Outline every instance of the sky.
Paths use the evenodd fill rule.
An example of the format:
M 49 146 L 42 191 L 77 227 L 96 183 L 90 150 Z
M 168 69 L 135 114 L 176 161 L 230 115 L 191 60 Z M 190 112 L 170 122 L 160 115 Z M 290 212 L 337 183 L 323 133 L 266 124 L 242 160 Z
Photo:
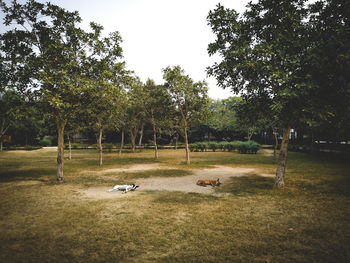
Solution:
M 100 24 L 105 28 L 106 35 L 110 32 L 119 31 L 123 40 L 122 46 L 128 70 L 132 70 L 144 81 L 151 77 L 157 84 L 163 84 L 162 69 L 168 66 L 180 65 L 194 81 L 206 80 L 209 87 L 209 96 L 214 99 L 222 99 L 234 95 L 230 90 L 217 87 L 215 78 L 207 76 L 205 69 L 221 59 L 217 57 L 209 57 L 207 50 L 208 44 L 214 41 L 215 37 L 207 23 L 206 18 L 210 10 L 214 9 L 219 2 L 225 7 L 235 9 L 239 14 L 243 12 L 249 0 L 112 0 L 51 0 L 50 2 L 72 11 L 78 11 L 83 20 L 81 27 L 87 29 L 91 20 Z M 7 4 L 11 0 L 5 0 Z M 25 3 L 23 0 L 18 2 Z

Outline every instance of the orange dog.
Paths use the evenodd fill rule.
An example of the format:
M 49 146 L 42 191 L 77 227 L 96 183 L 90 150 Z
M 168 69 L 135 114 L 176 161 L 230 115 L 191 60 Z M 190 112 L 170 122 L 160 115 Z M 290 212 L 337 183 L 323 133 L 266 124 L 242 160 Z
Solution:
M 202 186 L 206 187 L 206 185 L 211 185 L 212 187 L 219 186 L 221 184 L 219 180 L 219 179 L 215 180 L 198 180 L 196 184 L 200 186 Z

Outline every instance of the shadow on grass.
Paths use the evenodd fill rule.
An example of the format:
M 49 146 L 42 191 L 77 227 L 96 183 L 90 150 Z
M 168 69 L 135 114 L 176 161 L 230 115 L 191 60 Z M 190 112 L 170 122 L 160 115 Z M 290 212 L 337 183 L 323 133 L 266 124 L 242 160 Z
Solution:
M 273 188 L 274 182 L 274 178 L 258 176 L 259 175 L 249 175 L 251 176 L 233 177 L 232 177 L 229 183 L 223 184 L 222 184 L 220 188 L 217 188 L 217 192 L 226 193 L 230 193 L 234 195 L 258 194 L 270 192 Z
M 154 170 L 135 172 L 124 172 L 120 173 L 115 177 L 126 180 L 143 178 L 158 177 L 178 177 L 190 175 L 192 174 L 192 172 L 188 170 L 176 169 L 156 169 L 158 170 Z
M 42 179 L 43 176 L 54 175 L 55 175 L 56 169 L 54 168 L 42 168 L 38 169 L 33 169 L 13 170 L 1 171 L 0 174 L 0 182 L 24 181 L 28 180 L 32 180 L 47 181 Z
M 158 194 L 158 197 L 154 199 L 155 204 L 156 203 L 176 204 L 180 204 L 187 205 L 185 204 L 195 205 L 204 202 L 213 202 L 218 201 L 219 197 L 211 195 L 210 195 L 195 193 L 172 192 L 171 192 L 165 191 L 167 192 L 162 192 Z

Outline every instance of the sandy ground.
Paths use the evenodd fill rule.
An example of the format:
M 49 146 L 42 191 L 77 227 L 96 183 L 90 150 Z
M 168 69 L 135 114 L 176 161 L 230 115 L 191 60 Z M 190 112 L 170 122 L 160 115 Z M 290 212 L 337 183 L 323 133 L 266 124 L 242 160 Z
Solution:
M 107 192 L 107 190 L 113 187 L 94 187 L 78 191 L 85 197 L 93 199 L 125 198 L 129 196 L 137 195 L 142 192 L 150 190 L 163 191 L 174 191 L 191 192 L 207 194 L 214 194 L 214 188 L 210 186 L 204 187 L 196 185 L 197 180 L 202 179 L 211 179 L 215 180 L 219 178 L 223 184 L 228 182 L 231 177 L 242 176 L 246 176 L 253 173 L 261 176 L 274 177 L 274 174 L 265 174 L 259 173 L 255 168 L 234 168 L 226 166 L 216 166 L 209 169 L 198 169 L 192 170 L 193 174 L 188 176 L 176 177 L 159 177 L 139 179 L 135 180 L 135 184 L 139 185 L 139 188 L 135 191 L 124 194 L 121 191 Z M 158 169 L 159 165 L 148 164 L 144 165 L 135 165 L 128 168 L 103 170 L 103 172 L 111 171 L 118 172 L 116 171 L 131 172 L 145 170 Z
M 159 164 L 137 164 L 126 168 L 122 168 L 106 169 L 96 172 L 96 171 L 93 173 L 104 174 L 111 173 L 130 172 L 138 172 L 142 171 L 159 169 L 159 168 L 163 169 L 167 169 L 165 166 L 165 168 L 160 166 Z
M 274 150 L 272 149 L 263 149 L 259 150 L 262 151 L 263 155 L 268 156 L 273 156 L 273 154 Z
M 24 154 L 22 153 L 27 154 L 33 154 L 33 152 L 37 153 L 39 152 L 43 153 L 41 152 L 53 152 L 57 151 L 57 147 L 55 146 L 51 147 L 44 147 L 40 149 L 34 150 L 19 150 L 7 151 L 10 153 L 15 153 L 13 154 L 19 153 Z

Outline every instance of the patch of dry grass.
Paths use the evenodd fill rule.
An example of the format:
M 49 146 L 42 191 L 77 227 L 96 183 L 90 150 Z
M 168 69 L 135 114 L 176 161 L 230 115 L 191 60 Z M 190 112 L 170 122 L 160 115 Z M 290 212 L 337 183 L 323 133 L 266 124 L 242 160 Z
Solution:
M 177 176 L 190 172 L 194 168 L 204 168 L 215 164 L 244 167 L 253 167 L 267 173 L 274 170 L 273 157 L 261 155 L 241 155 L 233 153 L 192 153 L 192 164 L 188 167 L 183 162 L 184 154 L 182 150 L 160 150 L 160 160 L 154 163 L 152 151 L 144 151 L 133 155 L 128 153 L 117 159 L 115 153 L 106 154 L 103 168 L 97 167 L 97 153 L 93 151 L 73 151 L 73 161 L 65 161 L 65 184 L 55 184 L 55 153 L 37 152 L 30 155 L 13 152 L 0 153 L 0 262 L 231 262 L 347 262 L 350 257 L 350 165 L 347 159 L 327 155 L 313 156 L 297 153 L 289 153 L 286 182 L 287 187 L 282 191 L 272 190 L 273 179 L 254 175 L 232 178 L 230 182 L 217 189 L 218 194 L 210 195 L 191 193 L 156 191 L 141 192 L 136 195 L 127 193 L 126 198 L 94 200 L 84 198 L 78 190 L 91 186 L 105 186 L 115 182 L 123 182 L 149 176 Z M 171 169 L 160 169 L 155 172 L 145 171 L 110 174 L 99 173 L 105 169 L 128 167 L 134 164 L 156 163 L 164 168 L 170 165 Z M 98 173 L 81 173 L 82 170 L 99 171 Z

